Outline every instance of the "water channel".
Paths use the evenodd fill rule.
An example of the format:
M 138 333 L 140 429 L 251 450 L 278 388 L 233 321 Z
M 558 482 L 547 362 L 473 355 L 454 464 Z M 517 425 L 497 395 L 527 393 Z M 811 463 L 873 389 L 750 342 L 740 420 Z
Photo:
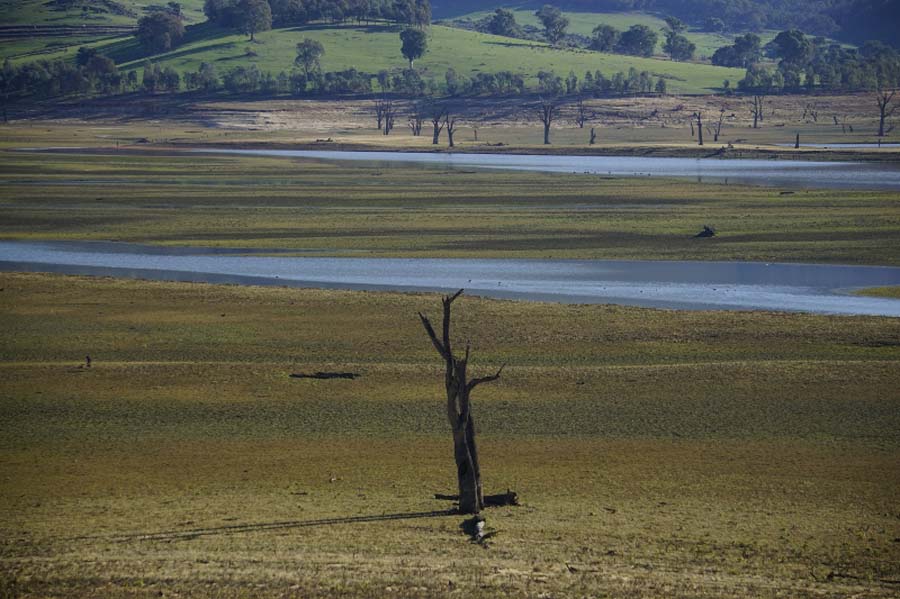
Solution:
M 159 247 L 105 242 L 0 242 L 0 270 L 45 272 L 162 280 L 363 290 L 444 291 L 466 288 L 468 294 L 497 298 L 568 303 L 606 303 L 676 309 L 770 310 L 900 317 L 900 300 L 854 296 L 852 289 L 900 284 L 900 268 L 894 267 L 760 263 L 509 259 L 397 259 L 262 255 L 258 250 Z
M 569 173 L 623 177 L 664 177 L 687 178 L 695 181 L 775 186 L 794 188 L 900 190 L 900 159 L 896 162 L 827 162 L 784 160 L 646 157 L 632 156 L 593 156 L 415 152 L 372 152 L 243 149 L 193 149 L 192 152 L 215 153 L 343 161 L 362 161 L 384 165 L 399 164 L 427 165 L 448 168 L 470 168 Z

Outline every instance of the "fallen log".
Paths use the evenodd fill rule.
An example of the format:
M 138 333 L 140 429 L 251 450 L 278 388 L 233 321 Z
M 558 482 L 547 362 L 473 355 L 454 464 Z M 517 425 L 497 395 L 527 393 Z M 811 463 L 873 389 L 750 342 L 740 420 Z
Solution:
M 361 376 L 361 374 L 349 372 L 320 372 L 322 371 L 311 374 L 297 373 L 290 374 L 290 378 L 305 379 L 330 380 L 331 379 L 348 379 L 352 380 Z
M 484 496 L 484 503 L 485 507 L 515 506 L 519 505 L 518 496 L 515 492 L 508 490 L 506 493 Z M 459 501 L 459 495 L 434 494 L 434 498 L 439 500 L 454 501 Z

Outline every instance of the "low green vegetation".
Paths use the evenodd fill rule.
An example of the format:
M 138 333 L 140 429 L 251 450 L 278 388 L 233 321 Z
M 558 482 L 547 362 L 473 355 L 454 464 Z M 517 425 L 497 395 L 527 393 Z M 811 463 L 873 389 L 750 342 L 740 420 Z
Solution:
M 487 546 L 471 544 L 436 493 L 451 493 L 456 479 L 444 410 L 441 367 L 415 313 L 437 314 L 437 296 L 198 285 L 3 273 L 0 277 L 0 321 L 6 340 L 0 351 L 0 511 L 3 592 L 44 596 L 248 596 L 361 597 L 414 594 L 431 596 L 522 597 L 537 595 L 642 597 L 673 593 L 683 597 L 844 596 L 892 597 L 898 576 L 897 519 L 900 319 L 756 313 L 686 312 L 494 301 L 463 297 L 456 306 L 454 331 L 472 342 L 474 375 L 508 364 L 500 381 L 473 394 L 486 492 L 518 491 L 522 506 L 486 511 Z M 289 373 L 356 371 L 358 380 L 316 381 L 290 379 Z
M 53 154 L 6 151 L 0 164 L 0 207 L 3 211 L 0 234 L 5 239 L 61 239 L 112 240 L 159 244 L 314 250 L 332 255 L 661 259 L 731 260 L 900 264 L 897 193 L 814 190 L 783 194 L 776 188 L 705 184 L 661 179 L 623 178 L 554 174 L 477 171 L 324 162 L 277 158 L 184 154 L 154 151 L 131 153 L 109 149 L 99 154 Z M 708 223 L 720 233 L 707 240 L 691 237 Z M 109 146 L 117 134 L 111 129 L 101 142 Z
M 169 0 L 158 0 L 154 2 L 139 0 L 0 0 L 0 11 L 3 15 L 3 25 L 27 25 L 41 27 L 74 26 L 79 27 L 106 26 L 133 26 L 151 4 L 163 8 Z M 202 22 L 207 19 L 203 13 L 204 0 L 177 0 L 187 24 Z
M 542 70 L 553 71 L 563 76 L 572 70 L 582 76 L 586 70 L 600 70 L 608 77 L 619 71 L 627 72 L 630 68 L 665 77 L 669 93 L 703 93 L 720 87 L 724 79 L 739 80 L 743 70 L 583 51 L 553 48 L 543 43 L 517 40 L 434 25 L 429 31 L 428 51 L 415 65 L 424 79 L 432 78 L 443 87 L 445 72 L 450 68 L 467 75 L 483 72 L 509 71 L 526 77 L 529 87 L 535 87 L 537 73 Z M 307 38 L 323 44 L 325 53 L 321 60 L 322 70 L 337 71 L 355 68 L 374 74 L 381 70 L 401 70 L 408 62 L 402 55 L 398 28 L 387 25 L 358 26 L 354 25 L 315 26 L 273 30 L 255 34 L 259 43 L 249 44 L 247 36 L 205 25 L 200 29 L 189 30 L 184 43 L 173 51 L 152 56 L 153 62 L 163 67 L 169 66 L 181 73 L 198 70 L 203 62 L 213 64 L 220 74 L 236 66 L 252 66 L 275 74 L 293 69 L 297 43 Z M 141 70 L 147 57 L 134 37 L 93 45 L 100 53 L 108 55 L 124 70 Z M 42 56 L 50 60 L 67 56 L 63 53 Z
M 567 32 L 590 38 L 594 29 L 600 25 L 608 25 L 620 31 L 624 31 L 634 25 L 644 25 L 657 32 L 664 30 L 667 25 L 661 16 L 640 12 L 614 12 L 606 13 L 565 11 L 564 13 L 569 22 Z M 694 29 L 687 32 L 686 37 L 697 46 L 697 58 L 710 58 L 717 48 L 731 44 L 735 35 L 705 32 Z M 541 23 L 535 15 L 535 11 L 526 9 L 511 9 L 518 24 L 541 27 Z M 458 18 L 474 21 L 478 21 L 492 15 L 494 10 L 485 10 L 464 15 Z M 766 42 L 774 38 L 775 31 L 767 31 L 762 36 Z M 661 42 L 656 53 L 662 53 Z
M 868 288 L 855 292 L 859 295 L 896 299 L 900 299 L 900 286 L 889 286 L 887 287 Z

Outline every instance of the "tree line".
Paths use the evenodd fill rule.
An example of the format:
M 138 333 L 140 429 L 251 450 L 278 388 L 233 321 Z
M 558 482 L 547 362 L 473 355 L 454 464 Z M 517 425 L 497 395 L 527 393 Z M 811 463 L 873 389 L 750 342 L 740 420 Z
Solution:
M 676 16 L 695 26 L 712 27 L 709 31 L 716 31 L 719 23 L 722 31 L 739 32 L 759 32 L 765 29 L 801 29 L 816 35 L 833 36 L 860 44 L 869 39 L 875 39 L 900 47 L 900 3 L 893 0 L 558 0 L 554 3 L 567 10 L 591 12 L 645 11 L 659 12 Z

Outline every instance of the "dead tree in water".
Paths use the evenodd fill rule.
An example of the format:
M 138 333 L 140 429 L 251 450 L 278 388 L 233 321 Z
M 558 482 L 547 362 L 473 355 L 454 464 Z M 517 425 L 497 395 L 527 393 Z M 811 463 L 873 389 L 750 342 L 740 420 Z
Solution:
M 467 343 L 464 356 L 460 358 L 454 355 L 450 340 L 451 304 L 464 292 L 460 289 L 455 295 L 443 297 L 443 315 L 442 338 L 438 338 L 428 318 L 420 312 L 419 317 L 432 343 L 445 362 L 445 384 L 447 396 L 447 414 L 452 430 L 454 445 L 454 454 L 457 470 L 459 497 L 459 508 L 461 513 L 479 513 L 485 504 L 475 437 L 475 428 L 470 403 L 470 394 L 475 387 L 481 384 L 498 380 L 502 371 L 502 366 L 495 375 L 467 380 L 467 371 L 470 349 Z

